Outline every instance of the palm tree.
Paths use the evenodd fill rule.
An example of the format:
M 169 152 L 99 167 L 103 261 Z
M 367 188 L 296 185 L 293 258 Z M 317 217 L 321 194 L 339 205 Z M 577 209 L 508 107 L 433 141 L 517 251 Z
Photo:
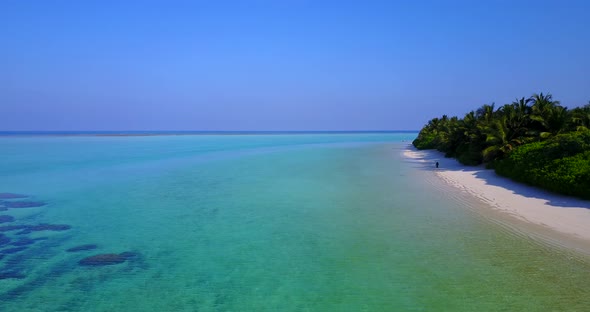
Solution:
M 560 106 L 560 101 L 554 101 L 551 94 L 544 95 L 542 93 L 538 94 L 535 94 L 530 98 L 533 103 L 532 108 L 532 113 L 530 117 L 535 123 L 534 124 L 537 136 L 542 139 L 548 138 L 552 135 L 559 133 L 563 130 L 567 122 L 568 116 L 567 108 Z
M 500 158 L 511 151 L 517 146 L 522 144 L 522 140 L 515 136 L 515 132 L 512 131 L 508 125 L 508 117 L 505 115 L 502 116 L 494 120 L 491 126 L 486 128 L 486 142 L 489 146 L 482 151 L 484 162 L 492 161 Z
M 428 123 L 426 127 L 427 128 L 431 131 L 435 131 L 438 130 L 439 126 L 440 126 L 440 122 L 439 118 L 432 118 Z
M 582 107 L 574 108 L 571 113 L 572 113 L 572 118 L 571 120 L 574 126 L 575 126 L 575 130 L 580 131 L 587 129 L 590 129 L 590 100 L 589 103 L 586 105 Z
M 566 126 L 570 119 L 570 115 L 566 107 L 559 106 L 556 106 L 545 108 L 543 115 L 532 115 L 531 119 L 537 122 L 537 124 L 541 126 L 541 130 L 537 132 L 537 136 L 541 138 L 541 139 L 545 139 L 549 137 L 563 132 L 567 130 Z
M 497 114 L 499 117 L 504 116 L 506 119 L 506 125 L 511 131 L 515 137 L 524 137 L 529 131 L 530 118 L 531 108 L 528 104 L 531 100 L 523 98 L 517 99 L 510 104 L 506 104 L 498 109 Z
M 512 106 L 513 106 L 518 120 L 521 124 L 519 125 L 524 126 L 529 120 L 529 116 L 532 112 L 532 107 L 528 105 L 532 100 L 531 99 L 531 98 L 526 99 L 523 97 L 519 99 L 516 99 L 518 100 L 512 102 Z
M 495 103 L 491 103 L 493 104 L 485 104 L 483 105 L 476 111 L 476 115 L 479 120 L 489 124 L 492 120 L 494 117 L 494 111 Z
M 470 111 L 472 112 L 467 113 L 463 119 L 462 121 L 463 125 L 464 135 L 470 138 L 470 140 L 476 139 L 473 137 L 478 131 L 478 123 L 476 114 L 474 111 Z
M 440 130 L 437 136 L 438 150 L 445 152 L 449 156 L 451 156 L 453 151 L 461 140 L 461 139 L 457 137 L 459 124 L 459 119 L 455 116 L 450 118 L 446 115 L 443 115 L 440 121 L 441 123 Z
M 541 115 L 541 116 L 553 107 L 558 105 L 561 103 L 558 101 L 554 101 L 551 94 L 544 95 L 543 92 L 539 94 L 535 94 L 530 98 L 528 100 L 533 103 L 532 106 L 532 113 L 537 115 Z
M 542 124 L 547 128 L 548 132 L 554 135 L 562 133 L 566 131 L 566 125 L 569 121 L 570 117 L 569 113 L 566 107 L 559 106 L 555 106 L 553 109 L 549 110 L 545 119 Z
M 526 115 L 530 114 L 532 110 L 531 106 L 529 106 L 529 103 L 533 101 L 532 98 L 527 98 L 523 97 L 519 99 L 517 98 L 514 102 L 513 100 L 512 104 L 519 113 L 519 114 Z

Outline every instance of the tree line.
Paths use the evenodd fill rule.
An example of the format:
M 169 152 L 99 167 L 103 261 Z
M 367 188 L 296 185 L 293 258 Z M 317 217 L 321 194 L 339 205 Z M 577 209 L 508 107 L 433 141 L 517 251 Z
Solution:
M 526 183 L 564 194 L 590 198 L 590 102 L 583 106 L 572 109 L 563 106 L 549 94 L 539 93 L 527 98 L 523 97 L 497 108 L 494 104 L 487 104 L 466 114 L 463 118 L 443 116 L 431 119 L 421 130 L 413 145 L 420 149 L 436 149 L 445 153 L 445 157 L 455 157 L 462 163 L 468 165 L 478 165 L 484 163 L 487 167 L 495 169 L 498 174 Z

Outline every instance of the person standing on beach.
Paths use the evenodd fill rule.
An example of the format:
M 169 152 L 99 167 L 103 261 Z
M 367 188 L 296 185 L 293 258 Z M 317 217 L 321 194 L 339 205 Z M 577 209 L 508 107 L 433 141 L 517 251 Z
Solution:
M 439 166 L 439 164 L 438 160 L 435 164 L 435 166 L 438 170 Z

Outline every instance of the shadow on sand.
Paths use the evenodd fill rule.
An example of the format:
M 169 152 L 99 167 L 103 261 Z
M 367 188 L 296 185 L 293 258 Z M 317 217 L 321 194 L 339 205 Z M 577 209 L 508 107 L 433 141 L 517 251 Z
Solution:
M 443 153 L 435 150 L 418 150 L 411 145 L 407 145 L 406 151 L 410 151 L 406 155 L 415 165 L 416 168 L 423 170 L 434 171 L 438 170 L 443 171 L 457 171 L 464 172 L 484 181 L 486 185 L 497 186 L 508 190 L 515 194 L 530 198 L 540 199 L 546 201 L 546 204 L 552 206 L 559 208 L 583 208 L 590 209 L 590 201 L 562 195 L 554 193 L 532 186 L 514 181 L 508 178 L 497 175 L 492 169 L 486 169 L 481 165 L 472 167 L 463 165 L 453 158 L 445 158 Z M 436 162 L 439 162 L 439 169 L 435 168 Z

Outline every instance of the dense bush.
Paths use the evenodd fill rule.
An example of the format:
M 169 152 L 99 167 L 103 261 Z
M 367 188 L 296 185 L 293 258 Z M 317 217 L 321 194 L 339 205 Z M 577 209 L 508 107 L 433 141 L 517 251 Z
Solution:
M 497 173 L 512 179 L 559 193 L 590 199 L 590 131 L 584 131 L 560 135 L 546 141 L 526 144 L 516 148 L 505 158 L 496 162 L 494 167 Z
M 426 149 L 435 149 L 436 145 L 434 141 L 435 139 L 435 135 L 433 134 L 424 134 L 424 135 L 418 138 L 413 141 L 413 145 L 417 148 L 421 150 Z

